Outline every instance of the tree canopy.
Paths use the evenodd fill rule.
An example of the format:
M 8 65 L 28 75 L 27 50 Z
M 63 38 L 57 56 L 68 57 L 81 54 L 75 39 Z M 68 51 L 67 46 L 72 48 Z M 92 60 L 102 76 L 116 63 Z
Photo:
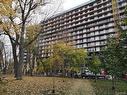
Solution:
M 73 47 L 70 43 L 66 43 L 62 41 L 61 41 L 57 43 L 56 42 L 53 46 L 52 44 L 50 49 L 53 51 L 51 56 L 46 60 L 48 60 L 47 63 L 48 61 L 50 65 L 51 63 L 52 70 L 56 70 L 54 71 L 58 70 L 59 72 L 59 70 L 64 72 L 66 71 L 71 72 L 69 71 L 79 72 L 82 65 L 86 63 L 86 60 L 85 60 L 87 56 L 87 53 L 85 49 L 78 49 Z

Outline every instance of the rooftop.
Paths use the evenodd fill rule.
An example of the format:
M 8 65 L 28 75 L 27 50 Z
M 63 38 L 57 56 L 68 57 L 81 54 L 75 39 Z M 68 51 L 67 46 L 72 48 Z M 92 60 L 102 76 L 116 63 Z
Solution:
M 74 10 L 78 8 L 80 8 L 93 2 L 97 0 L 91 0 L 89 1 L 77 6 L 70 9 L 57 14 L 50 17 L 47 19 L 49 20 L 53 18 L 57 17 L 64 14 Z M 42 20 L 42 22 L 43 22 L 43 21 Z

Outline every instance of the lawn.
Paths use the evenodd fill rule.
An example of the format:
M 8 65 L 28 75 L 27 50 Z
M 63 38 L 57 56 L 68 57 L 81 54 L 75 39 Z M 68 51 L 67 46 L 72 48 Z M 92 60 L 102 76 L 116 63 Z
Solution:
M 113 95 L 112 92 L 112 81 L 110 80 L 97 80 L 97 82 L 96 82 L 93 80 L 91 80 L 91 84 L 94 88 L 94 93 L 95 91 L 96 95 Z M 116 82 L 116 86 L 115 91 L 116 89 L 116 95 L 127 95 L 127 81 L 122 81 L 118 80 L 120 81 L 117 80 Z
M 53 95 L 55 94 L 49 94 L 51 93 L 53 88 L 53 83 L 55 86 L 54 88 L 56 93 L 55 95 L 95 95 L 93 91 L 93 89 L 89 81 L 89 80 L 80 79 L 66 78 L 49 77 L 23 77 L 23 80 L 16 80 L 11 76 L 7 76 L 3 83 L 1 83 L 0 88 L 0 95 Z

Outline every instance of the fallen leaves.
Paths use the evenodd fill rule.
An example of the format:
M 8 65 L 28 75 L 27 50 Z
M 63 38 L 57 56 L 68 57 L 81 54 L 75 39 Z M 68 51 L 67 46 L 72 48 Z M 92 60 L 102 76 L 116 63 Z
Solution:
M 8 77 L 7 79 L 8 81 L 6 85 L 4 86 L 3 86 L 6 93 L 5 95 L 43 95 L 43 92 L 52 90 L 53 88 L 53 81 L 55 84 L 55 90 L 60 92 L 63 91 L 61 92 L 66 92 L 66 90 L 67 90 L 71 87 L 72 81 L 70 79 L 64 78 L 57 78 L 53 77 L 55 78 L 49 77 L 24 77 L 23 80 L 16 80 L 11 77 Z
M 82 95 L 86 94 L 87 95 L 95 95 L 93 89 L 93 88 L 90 83 L 89 80 L 68 78 L 49 77 L 33 77 L 35 76 L 31 77 L 23 77 L 23 80 L 16 80 L 11 76 L 7 76 L 6 80 L 6 82 L 7 80 L 6 85 L 4 85 L 0 86 L 0 95 L 55 95 L 50 93 L 53 91 L 53 85 L 54 83 L 54 88 L 56 93 L 59 93 L 56 95 Z M 49 93 L 51 94 L 48 94 Z

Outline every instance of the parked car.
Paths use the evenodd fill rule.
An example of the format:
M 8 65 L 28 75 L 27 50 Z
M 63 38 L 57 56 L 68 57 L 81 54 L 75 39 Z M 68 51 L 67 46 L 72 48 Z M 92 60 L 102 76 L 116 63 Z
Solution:
M 94 79 L 95 78 L 95 74 L 92 74 L 94 73 L 88 70 L 85 70 L 85 72 L 81 73 L 81 77 L 84 78 Z
M 83 73 L 81 73 L 81 77 L 83 78 L 92 79 L 98 78 L 96 79 L 105 79 L 105 76 L 100 74 L 95 75 L 94 73 L 88 70 L 87 70 Z
M 94 74 L 90 74 L 82 73 L 81 76 L 82 78 L 93 79 L 95 78 L 95 75 Z

